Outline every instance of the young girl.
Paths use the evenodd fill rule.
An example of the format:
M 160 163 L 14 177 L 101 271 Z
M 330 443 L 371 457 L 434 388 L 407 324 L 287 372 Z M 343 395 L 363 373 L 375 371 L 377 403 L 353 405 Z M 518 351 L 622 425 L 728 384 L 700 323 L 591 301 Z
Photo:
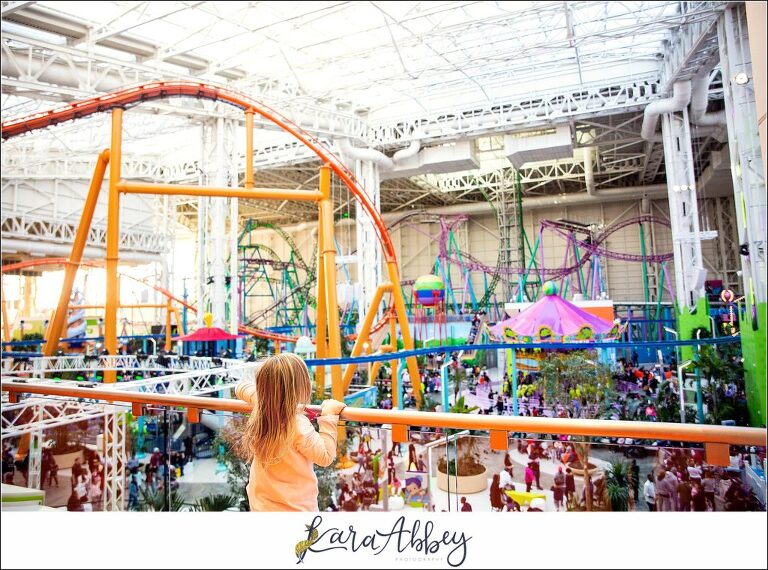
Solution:
M 251 511 L 318 511 L 318 486 L 312 465 L 329 466 L 336 457 L 338 420 L 344 404 L 331 399 L 323 401 L 318 419 L 319 433 L 314 428 L 303 412 L 310 399 L 311 387 L 309 373 L 302 359 L 292 353 L 282 353 L 266 359 L 257 370 L 254 379 L 241 381 L 235 391 L 238 398 L 255 406 L 239 443 L 239 452 L 252 463 L 247 491 Z

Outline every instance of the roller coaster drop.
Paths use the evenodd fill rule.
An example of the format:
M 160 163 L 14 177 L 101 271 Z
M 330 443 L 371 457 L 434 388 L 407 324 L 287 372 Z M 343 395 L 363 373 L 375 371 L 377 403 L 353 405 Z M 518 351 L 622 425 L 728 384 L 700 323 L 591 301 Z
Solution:
M 316 139 L 280 113 L 245 95 L 211 84 L 186 81 L 168 81 L 148 83 L 69 104 L 59 108 L 2 123 L 2 138 L 6 139 L 63 122 L 106 111 L 112 114 L 111 145 L 99 155 L 70 257 L 66 262 L 64 283 L 57 308 L 47 330 L 44 354 L 49 356 L 54 352 L 63 333 L 74 278 L 81 261 L 86 239 L 106 170 L 110 168 L 107 228 L 105 334 L 105 347 L 110 354 L 117 353 L 117 336 L 118 280 L 117 276 L 120 194 L 157 194 L 316 202 L 318 206 L 318 249 L 316 337 L 317 357 L 341 357 L 341 339 L 336 289 L 336 249 L 333 224 L 333 203 L 331 199 L 331 177 L 332 173 L 345 185 L 371 218 L 383 252 L 389 281 L 379 285 L 355 341 L 351 356 L 359 356 L 373 334 L 389 323 L 393 333 L 397 322 L 405 349 L 413 348 L 393 243 L 378 211 L 343 162 Z M 246 152 L 244 187 L 204 187 L 193 185 L 151 184 L 125 181 L 121 177 L 122 123 L 124 109 L 145 101 L 173 96 L 194 97 L 224 102 L 242 110 L 245 114 Z M 291 191 L 255 189 L 253 179 L 253 115 L 258 115 L 292 135 L 316 154 L 322 161 L 319 190 L 299 190 Z M 341 400 L 353 372 L 349 365 L 342 375 L 341 365 L 331 365 L 332 397 Z M 421 400 L 420 377 L 415 357 L 408 357 L 406 361 L 411 382 L 417 399 Z M 325 367 L 319 366 L 315 369 L 317 394 L 325 393 Z M 391 299 L 384 318 L 374 325 L 378 307 L 385 295 Z M 240 325 L 240 331 L 282 337 Z M 115 371 L 106 371 L 104 382 L 115 382 Z M 393 390 L 396 400 L 401 395 Z

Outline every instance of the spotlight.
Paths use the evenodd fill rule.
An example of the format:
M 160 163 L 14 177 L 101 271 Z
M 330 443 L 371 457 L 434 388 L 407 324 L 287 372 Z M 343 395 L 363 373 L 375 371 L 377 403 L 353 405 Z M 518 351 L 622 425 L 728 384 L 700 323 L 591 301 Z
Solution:
M 744 85 L 748 83 L 750 79 L 748 75 L 743 72 L 741 72 L 736 75 L 735 74 L 734 80 L 736 84 L 740 85 Z

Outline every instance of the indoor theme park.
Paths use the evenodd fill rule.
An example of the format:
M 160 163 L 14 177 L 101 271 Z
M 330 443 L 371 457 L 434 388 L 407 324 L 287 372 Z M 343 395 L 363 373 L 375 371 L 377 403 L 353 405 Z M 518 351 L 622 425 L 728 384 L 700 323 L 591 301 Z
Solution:
M 2 1 L 2 511 L 159 511 L 580 512 L 721 512 L 766 511 L 766 4 L 762 2 L 356 2 Z

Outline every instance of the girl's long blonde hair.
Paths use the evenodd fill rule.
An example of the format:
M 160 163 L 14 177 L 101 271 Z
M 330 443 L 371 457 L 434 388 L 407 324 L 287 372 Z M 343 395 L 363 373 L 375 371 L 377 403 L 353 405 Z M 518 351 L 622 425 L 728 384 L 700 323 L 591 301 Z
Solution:
M 238 445 L 239 454 L 247 460 L 255 462 L 265 467 L 279 462 L 288 447 L 293 441 L 296 431 L 297 414 L 310 402 L 311 388 L 309 372 L 303 360 L 293 353 L 282 353 L 266 358 L 255 373 L 255 404 Z

